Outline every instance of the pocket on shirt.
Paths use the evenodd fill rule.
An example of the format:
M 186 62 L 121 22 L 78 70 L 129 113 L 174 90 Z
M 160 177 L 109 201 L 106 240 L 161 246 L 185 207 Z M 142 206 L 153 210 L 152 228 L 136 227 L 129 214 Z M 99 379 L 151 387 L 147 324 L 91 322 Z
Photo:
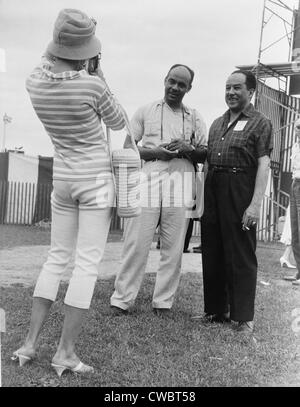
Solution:
M 244 149 L 246 148 L 247 140 L 247 135 L 246 137 L 244 131 L 233 131 L 230 146 L 232 148 L 240 149 Z
M 159 137 L 160 139 L 161 131 L 161 125 L 159 122 L 155 121 L 145 121 L 144 126 L 144 136 L 147 137 Z

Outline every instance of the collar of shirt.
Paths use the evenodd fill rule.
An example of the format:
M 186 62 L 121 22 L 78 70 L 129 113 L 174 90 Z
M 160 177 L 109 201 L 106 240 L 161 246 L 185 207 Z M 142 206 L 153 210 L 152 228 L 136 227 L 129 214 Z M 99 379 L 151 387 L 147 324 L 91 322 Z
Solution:
M 75 71 L 66 71 L 58 73 L 54 73 L 49 70 L 50 69 L 44 68 L 43 69 L 43 73 L 49 78 L 55 80 L 71 80 L 77 78 L 78 78 L 81 76 L 87 75 L 87 73 L 85 70 Z
M 68 80 L 78 78 L 82 76 L 88 75 L 88 73 L 83 69 L 79 71 L 66 71 L 58 73 L 54 73 L 50 70 L 53 66 L 53 62 L 51 62 L 51 60 L 44 56 L 42 59 L 41 68 L 45 76 L 53 80 Z
M 185 113 L 189 115 L 193 113 L 192 112 L 191 109 L 186 106 L 183 103 L 182 105 L 184 112 Z M 163 103 L 167 104 L 163 98 L 162 100 L 161 100 L 157 102 L 157 106 L 162 106 Z M 171 106 L 170 109 L 172 109 Z
M 237 120 L 234 121 L 239 121 L 242 115 L 249 118 L 253 117 L 255 113 L 255 109 L 253 105 L 251 103 L 245 107 L 240 113 Z M 229 122 L 230 120 L 230 110 L 228 109 L 223 116 L 224 120 Z

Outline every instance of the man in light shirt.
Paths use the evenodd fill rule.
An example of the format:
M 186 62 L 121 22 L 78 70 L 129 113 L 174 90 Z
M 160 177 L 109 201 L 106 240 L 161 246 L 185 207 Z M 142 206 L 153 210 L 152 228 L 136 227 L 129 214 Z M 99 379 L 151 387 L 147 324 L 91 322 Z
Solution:
M 115 290 L 111 298 L 111 304 L 114 314 L 125 314 L 134 303 L 142 282 L 149 252 L 157 226 L 160 224 L 160 236 L 161 240 L 160 257 L 160 262 L 157 273 L 153 296 L 152 305 L 154 312 L 159 315 L 165 315 L 171 309 L 179 282 L 183 247 L 189 216 L 192 216 L 190 209 L 193 198 L 195 179 L 195 164 L 204 162 L 206 158 L 206 126 L 198 112 L 184 105 L 182 101 L 186 93 L 191 90 L 194 73 L 188 66 L 178 64 L 171 67 L 165 79 L 165 93 L 163 99 L 149 104 L 138 109 L 131 122 L 132 131 L 137 144 L 141 142 L 139 149 L 141 157 L 145 162 L 143 169 L 143 176 L 141 188 L 142 214 L 138 217 L 127 220 L 125 227 L 125 237 L 121 267 L 115 281 Z M 125 142 L 125 147 L 130 145 L 129 136 Z

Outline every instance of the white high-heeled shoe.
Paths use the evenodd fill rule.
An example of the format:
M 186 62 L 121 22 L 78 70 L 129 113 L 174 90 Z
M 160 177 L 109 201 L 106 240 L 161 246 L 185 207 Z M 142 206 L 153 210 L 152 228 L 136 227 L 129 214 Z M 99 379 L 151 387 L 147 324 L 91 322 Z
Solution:
M 20 367 L 24 366 L 27 363 L 32 360 L 32 357 L 31 357 L 24 355 L 21 354 L 17 351 L 16 350 L 13 354 L 13 357 L 12 355 L 11 360 L 15 361 L 19 361 L 19 365 Z
M 291 268 L 292 269 L 296 269 L 296 266 L 292 265 L 288 260 L 283 257 L 281 257 L 280 260 L 281 267 Z
M 69 370 L 75 373 L 82 374 L 94 373 L 94 368 L 91 366 L 86 365 L 80 361 L 77 366 L 73 368 L 61 365 L 55 364 L 56 363 L 51 363 L 51 365 L 54 369 L 59 377 L 61 377 L 64 371 Z

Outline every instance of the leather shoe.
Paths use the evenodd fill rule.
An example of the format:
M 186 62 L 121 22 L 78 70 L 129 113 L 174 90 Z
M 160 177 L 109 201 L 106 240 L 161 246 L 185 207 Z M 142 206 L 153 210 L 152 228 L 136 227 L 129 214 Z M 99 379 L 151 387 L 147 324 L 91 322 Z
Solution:
M 128 315 L 128 310 L 125 310 L 120 308 L 116 306 L 111 305 L 111 315 L 114 316 L 121 316 Z
M 163 317 L 168 317 L 170 314 L 170 309 L 164 308 L 153 308 L 153 312 L 156 316 Z
M 193 320 L 200 320 L 205 323 L 230 323 L 231 321 L 229 315 L 229 313 L 221 314 L 210 314 L 206 313 L 205 315 L 193 316 L 190 318 Z
M 202 249 L 201 246 L 196 246 L 198 247 L 194 247 L 193 250 L 194 253 L 202 253 Z
M 231 321 L 229 315 L 229 313 L 224 313 L 226 314 L 219 314 L 209 315 L 207 316 L 208 322 L 215 323 L 230 323 Z
M 298 279 L 294 281 L 291 283 L 296 286 L 300 286 L 300 279 Z
M 237 331 L 243 333 L 252 333 L 254 329 L 254 322 L 252 321 L 240 321 L 238 324 Z

